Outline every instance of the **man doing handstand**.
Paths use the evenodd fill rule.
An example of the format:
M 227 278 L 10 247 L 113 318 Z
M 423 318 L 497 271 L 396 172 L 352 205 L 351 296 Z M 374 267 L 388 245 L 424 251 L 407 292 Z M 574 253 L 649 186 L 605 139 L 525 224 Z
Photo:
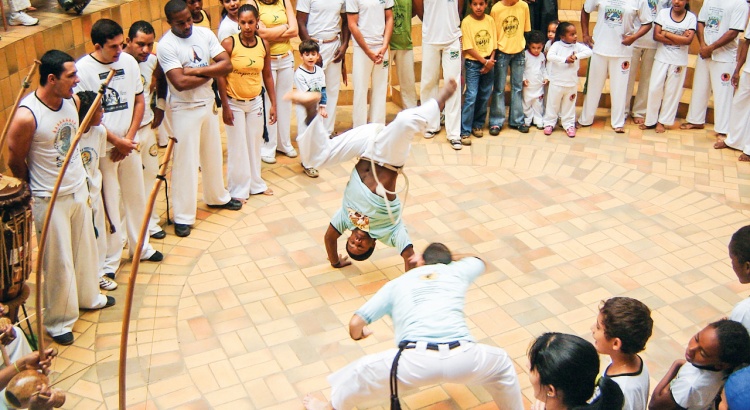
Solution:
M 440 114 L 447 100 L 457 89 L 457 81 L 450 79 L 437 98 L 426 102 L 422 106 L 404 110 L 389 124 L 368 124 L 357 127 L 331 139 L 323 119 L 317 116 L 316 104 L 320 96 L 316 93 L 291 92 L 287 97 L 306 108 L 308 129 L 297 138 L 302 161 L 306 166 L 318 169 L 342 163 L 355 157 L 359 158 L 345 190 L 341 208 L 333 217 L 324 237 L 328 258 L 333 267 L 340 268 L 351 264 L 347 256 L 338 255 L 337 240 L 345 230 L 351 230 L 353 234 L 347 239 L 346 250 L 350 258 L 359 261 L 366 260 L 373 253 L 377 239 L 387 245 L 399 249 L 407 271 L 412 267 L 409 261 L 414 252 L 413 246 L 401 217 L 402 206 L 396 193 L 396 182 L 408 156 L 413 136 L 424 134 L 425 129 L 438 128 Z

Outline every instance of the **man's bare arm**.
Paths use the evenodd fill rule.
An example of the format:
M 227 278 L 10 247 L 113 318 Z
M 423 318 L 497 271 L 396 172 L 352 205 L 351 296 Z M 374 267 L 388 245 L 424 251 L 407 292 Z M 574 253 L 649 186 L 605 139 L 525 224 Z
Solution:
M 31 111 L 23 107 L 19 107 L 10 125 L 7 138 L 9 151 L 8 165 L 15 177 L 28 182 L 29 181 L 28 168 L 26 161 L 36 128 L 36 121 Z

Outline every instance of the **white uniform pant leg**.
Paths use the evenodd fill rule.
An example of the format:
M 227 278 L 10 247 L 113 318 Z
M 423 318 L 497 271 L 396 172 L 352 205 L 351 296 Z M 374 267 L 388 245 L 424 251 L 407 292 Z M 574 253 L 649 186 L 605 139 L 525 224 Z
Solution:
M 708 106 L 708 102 L 711 92 L 712 85 L 709 79 L 709 65 L 710 59 L 708 60 L 698 57 L 695 68 L 693 78 L 691 99 L 689 109 L 686 118 L 688 123 L 701 125 L 705 123 L 706 111 Z
M 364 152 L 364 156 L 380 162 L 399 167 L 404 165 L 408 157 L 411 144 L 414 136 L 423 132 L 430 127 L 439 126 L 440 113 L 437 101 L 433 99 L 426 102 L 420 106 L 402 111 L 397 115 L 395 119 L 377 134 Z
M 548 126 L 555 127 L 560 111 L 563 98 L 565 98 L 564 91 L 565 87 L 561 87 L 553 84 L 549 84 L 547 89 L 545 110 L 543 122 L 543 126 L 547 127 Z
M 221 205 L 227 203 L 232 199 L 230 194 L 225 188 L 223 173 L 223 153 L 219 125 L 219 117 L 213 113 L 212 108 L 209 107 L 201 127 L 199 157 L 199 162 L 201 171 L 202 181 L 203 200 L 208 205 Z
M 271 58 L 271 68 L 276 94 L 276 123 L 272 125 L 267 125 L 268 135 L 269 141 L 264 143 L 262 147 L 261 155 L 265 157 L 275 157 L 277 150 L 286 153 L 290 152 L 293 148 L 291 144 L 291 127 L 292 103 L 283 99 L 284 95 L 293 89 L 294 68 L 294 56 L 290 53 L 281 59 Z M 265 94 L 265 101 L 266 107 L 271 107 L 270 99 Z M 266 111 L 266 124 L 270 124 L 268 117 L 270 110 Z
M 390 52 L 386 51 L 382 63 L 378 64 L 374 64 L 372 71 L 371 94 L 369 112 L 369 119 L 371 123 L 378 123 L 385 124 L 386 120 L 386 106 L 388 82 L 388 77 L 390 61 Z
M 137 133 L 136 139 L 140 144 L 140 153 L 143 166 L 143 175 L 145 200 L 144 205 L 146 203 L 156 180 L 159 166 L 158 148 L 154 131 L 151 127 L 151 123 L 140 128 Z M 159 224 L 160 220 L 155 204 L 152 207 L 148 230 L 149 236 L 163 230 Z
M 106 226 L 106 221 L 104 205 L 102 200 L 101 193 L 100 193 L 93 198 L 92 199 L 92 211 L 94 223 L 98 236 L 96 236 L 96 242 L 97 258 L 98 262 L 97 267 L 99 272 L 98 276 L 101 277 L 108 271 L 105 270 L 106 264 L 108 230 Z
M 642 56 L 646 49 L 638 47 L 633 46 L 632 48 L 631 67 L 630 74 L 628 78 L 627 91 L 626 114 L 631 113 L 630 106 L 631 98 L 633 95 L 635 87 L 635 82 L 638 75 L 639 69 L 641 65 L 641 60 Z M 643 78 L 642 74 L 640 78 Z M 640 84 L 639 87 L 640 90 Z
M 544 97 L 543 84 L 533 90 L 526 87 L 523 88 L 523 99 L 524 121 L 525 126 L 529 126 L 533 123 L 539 127 L 543 121 L 543 114 L 544 110 L 542 105 L 542 101 Z
M 744 151 L 750 146 L 750 74 L 743 71 L 741 74 L 739 85 L 734 96 L 731 111 L 731 117 L 733 120 L 730 124 L 727 137 L 724 141 L 726 145 L 732 148 Z
M 173 135 L 171 124 L 171 107 L 167 104 L 165 108 L 164 116 L 162 121 L 157 131 L 157 141 L 160 146 L 166 146 L 168 142 L 168 138 Z
M 401 97 L 404 104 L 404 108 L 411 108 L 417 106 L 416 86 L 414 68 L 414 57 L 413 50 L 390 50 L 392 58 L 395 67 L 399 84 Z
M 644 123 L 647 126 L 654 126 L 658 120 L 661 107 L 663 103 L 667 77 L 670 65 L 655 60 L 652 70 L 649 85 L 649 95 Z
M 353 54 L 352 73 L 353 98 L 352 127 L 355 128 L 367 123 L 368 105 L 368 101 L 367 96 L 373 71 L 375 67 L 373 62 L 359 46 L 354 46 Z
M 338 97 L 339 97 L 341 81 L 341 68 L 342 62 L 333 63 L 333 56 L 335 52 L 340 46 L 340 40 L 335 42 L 320 44 L 321 51 L 321 55 L 323 59 L 324 72 L 326 80 L 326 89 L 328 118 L 324 119 L 329 134 L 333 134 L 335 125 Z M 298 123 L 304 123 L 304 117 L 297 116 Z
M 729 129 L 732 100 L 734 92 L 734 88 L 731 84 L 731 77 L 734 71 L 735 63 L 711 61 L 709 64 L 709 70 L 711 86 L 713 91 L 714 107 L 714 132 L 721 134 L 727 134 Z
M 598 107 L 602 91 L 608 74 L 609 64 L 609 57 L 605 57 L 595 53 L 591 57 L 589 62 L 590 66 L 587 83 L 587 92 L 584 98 L 583 106 L 579 118 L 580 125 L 588 126 L 592 124 Z
M 443 47 L 438 45 L 423 43 L 422 48 L 423 53 L 422 56 L 421 86 L 420 99 L 423 103 L 437 97 L 440 74 L 439 64 L 441 63 L 441 56 L 443 51 Z M 441 126 L 438 123 L 437 128 L 428 128 L 427 131 L 438 132 Z
M 247 102 L 242 102 L 230 99 L 229 106 L 234 116 L 234 126 L 225 125 L 227 140 L 227 174 L 228 190 L 232 198 L 247 199 L 250 194 L 257 194 L 267 190 L 267 186 L 261 177 L 261 169 L 260 150 L 263 140 L 263 130 L 264 120 L 262 102 L 260 97 Z
M 9 8 L 11 13 L 22 11 L 32 6 L 29 0 L 8 0 Z
M 633 117 L 641 118 L 645 117 L 647 102 L 650 96 L 648 92 L 649 88 L 650 80 L 656 49 L 639 49 L 641 50 L 639 62 L 639 84 L 632 107 L 631 113 Z M 636 70 L 635 65 L 631 64 L 629 78 L 634 78 L 634 73 Z M 632 95 L 633 88 L 629 88 L 627 96 Z M 629 106 L 629 98 L 626 103 L 626 107 Z
M 384 124 L 366 124 L 343 133 L 329 140 L 329 135 L 323 118 L 316 115 L 311 122 L 297 138 L 301 161 L 305 167 L 324 168 L 343 163 L 362 155 L 367 145 L 385 126 Z
M 683 87 L 687 71 L 687 66 L 679 66 L 669 64 L 667 70 L 663 91 L 663 99 L 659 116 L 659 123 L 669 126 L 674 124 L 680 101 L 684 90 Z
M 568 87 L 560 87 L 562 95 L 560 102 L 559 114 L 558 115 L 560 119 L 562 127 L 567 130 L 571 127 L 575 127 L 576 102 L 577 100 L 577 86 L 572 86 Z M 552 121 L 556 119 L 555 117 Z
M 627 82 L 630 71 L 630 57 L 608 57 L 608 68 L 610 83 L 611 111 L 611 126 L 614 128 L 624 127 L 626 114 L 627 100 Z
M 445 81 L 453 78 L 460 84 L 460 79 L 462 66 L 461 57 L 461 48 L 460 39 L 456 39 L 455 41 L 444 48 L 442 54 L 442 63 L 443 77 Z M 461 114 L 461 92 L 456 92 L 445 102 L 445 124 L 446 136 L 449 141 L 460 138 Z M 422 101 L 427 101 L 423 97 Z

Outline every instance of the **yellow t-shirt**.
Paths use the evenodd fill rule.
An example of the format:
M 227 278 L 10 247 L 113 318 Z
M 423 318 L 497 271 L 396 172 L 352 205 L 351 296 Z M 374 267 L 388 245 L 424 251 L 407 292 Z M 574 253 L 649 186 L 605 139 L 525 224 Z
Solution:
M 461 25 L 463 50 L 475 49 L 482 57 L 490 56 L 496 47 L 497 43 L 497 37 L 496 28 L 494 20 L 491 16 L 485 15 L 482 20 L 477 20 L 472 15 L 468 15 L 463 20 Z M 476 59 L 466 52 L 464 58 L 476 61 Z
M 195 27 L 196 26 L 204 27 L 210 29 L 210 24 L 211 24 L 207 14 L 204 10 L 200 10 L 200 14 L 201 13 L 203 17 L 202 21 L 198 23 L 194 23 Z
M 515 54 L 521 52 L 525 49 L 525 40 L 524 33 L 531 31 L 530 16 L 528 5 L 523 1 L 519 0 L 517 3 L 509 7 L 499 2 L 492 7 L 490 15 L 494 20 L 496 24 L 497 40 L 497 48 L 502 52 L 508 54 Z
M 233 69 L 227 76 L 227 92 L 229 96 L 235 99 L 248 100 L 256 97 L 260 95 L 263 82 L 262 75 L 266 50 L 262 39 L 256 35 L 256 44 L 251 47 L 245 46 L 240 40 L 240 34 L 236 34 L 231 37 L 233 41 L 233 47 L 231 55 L 231 61 Z
M 284 5 L 284 0 L 277 0 L 275 4 L 269 5 L 265 4 L 260 1 L 256 2 L 259 8 L 260 18 L 267 28 L 270 28 L 289 23 Z M 288 53 L 288 52 L 292 51 L 291 41 L 289 39 L 279 42 L 269 42 L 270 52 L 272 56 L 276 56 Z

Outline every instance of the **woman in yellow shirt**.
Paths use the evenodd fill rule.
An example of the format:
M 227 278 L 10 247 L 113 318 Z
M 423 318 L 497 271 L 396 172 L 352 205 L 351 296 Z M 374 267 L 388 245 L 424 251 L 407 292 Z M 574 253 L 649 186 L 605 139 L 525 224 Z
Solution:
M 290 136 L 292 105 L 291 101 L 284 101 L 282 97 L 288 92 L 292 90 L 294 73 L 294 59 L 290 39 L 298 36 L 297 21 L 290 0 L 254 0 L 258 8 L 261 23 L 257 34 L 269 43 L 271 58 L 271 69 L 276 87 L 277 113 L 277 125 L 268 127 L 269 141 L 264 144 L 261 150 L 261 158 L 265 163 L 276 163 L 275 155 L 277 150 L 292 158 L 297 157 L 297 152 L 292 145 Z M 267 99 L 270 93 L 266 93 Z
M 230 56 L 233 68 L 232 72 L 225 77 L 217 79 L 219 92 L 222 102 L 222 115 L 227 137 L 227 168 L 228 190 L 233 198 L 244 202 L 252 194 L 273 194 L 261 177 L 261 148 L 266 116 L 270 126 L 276 122 L 276 97 L 271 70 L 271 58 L 268 44 L 257 35 L 258 11 L 253 5 L 245 4 L 240 7 L 237 13 L 240 32 L 224 39 L 221 44 Z M 265 116 L 262 95 L 263 85 L 269 100 Z

